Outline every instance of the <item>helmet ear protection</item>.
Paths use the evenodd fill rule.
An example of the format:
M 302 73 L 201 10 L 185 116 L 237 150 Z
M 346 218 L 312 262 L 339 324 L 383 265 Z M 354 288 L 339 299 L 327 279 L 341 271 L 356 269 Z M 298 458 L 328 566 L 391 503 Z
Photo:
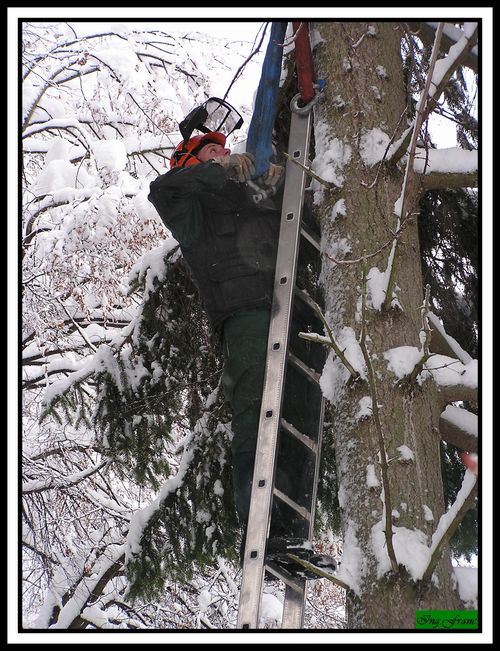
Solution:
M 225 147 L 226 138 L 234 131 L 242 127 L 243 119 L 237 110 L 224 100 L 212 96 L 201 105 L 192 109 L 188 115 L 179 123 L 179 129 L 183 138 L 182 142 L 178 144 L 170 160 L 170 167 L 183 167 L 198 163 L 196 152 L 209 142 L 215 142 Z M 191 137 L 194 130 L 201 131 L 204 135 Z

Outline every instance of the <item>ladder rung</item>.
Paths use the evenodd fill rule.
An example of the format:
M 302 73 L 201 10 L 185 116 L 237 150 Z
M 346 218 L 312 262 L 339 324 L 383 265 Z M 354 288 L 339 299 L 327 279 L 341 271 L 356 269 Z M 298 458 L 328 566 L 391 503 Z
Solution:
M 296 286 L 295 289 L 295 293 L 296 297 L 300 299 L 303 302 L 314 312 L 316 312 L 316 306 L 315 301 L 311 298 L 307 292 L 303 290 Z
M 311 514 L 306 508 L 301 506 L 297 503 L 291 499 L 281 491 L 277 488 L 275 486 L 273 491 L 275 496 L 295 511 L 304 519 L 308 521 L 311 519 Z
M 290 423 L 283 418 L 281 418 L 281 424 L 284 429 L 295 438 L 309 448 L 312 452 L 317 453 L 318 447 L 316 442 L 312 440 L 301 432 Z
M 306 240 L 319 252 L 321 247 L 320 240 L 315 236 L 311 230 L 307 228 L 303 223 L 301 226 L 301 236 Z
M 306 376 L 312 381 L 319 385 L 321 375 L 314 370 L 308 366 L 292 353 L 289 353 L 289 361 L 297 368 Z
M 303 591 L 304 579 L 300 579 L 293 577 L 289 574 L 279 568 L 279 566 L 272 562 L 266 562 L 265 569 L 296 591 L 298 592 Z

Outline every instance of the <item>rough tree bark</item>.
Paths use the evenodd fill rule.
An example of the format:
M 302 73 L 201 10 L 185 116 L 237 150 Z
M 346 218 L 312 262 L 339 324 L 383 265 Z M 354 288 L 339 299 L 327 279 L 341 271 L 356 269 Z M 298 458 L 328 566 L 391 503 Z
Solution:
M 385 519 L 385 506 L 391 513 L 392 527 L 419 530 L 428 544 L 445 507 L 441 477 L 439 421 L 443 406 L 434 382 L 396 381 L 383 352 L 401 346 L 421 347 L 421 308 L 424 299 L 416 218 L 408 219 L 399 239 L 395 260 L 397 301 L 388 309 L 370 309 L 370 293 L 367 297 L 366 325 L 365 378 L 337 384 L 332 400 L 335 415 L 334 434 L 346 561 L 353 546 L 361 550 L 357 563 L 359 584 L 347 593 L 349 629 L 413 629 L 416 609 L 453 609 L 461 607 L 454 585 L 449 554 L 444 553 L 430 581 L 422 582 L 410 576 L 397 549 L 392 555 L 392 567 L 381 577 L 373 543 L 375 531 L 384 537 L 384 553 L 391 547 L 390 522 Z M 361 298 L 364 289 L 362 263 L 345 263 L 376 252 L 384 244 L 391 241 L 396 227 L 395 204 L 402 192 L 404 168 L 385 164 L 373 185 L 377 168 L 368 166 L 359 151 L 365 134 L 376 127 L 398 139 L 408 124 L 404 117 L 407 102 L 400 50 L 401 31 L 397 23 L 346 23 L 330 22 L 317 24 L 322 41 L 315 51 L 316 73 L 327 82 L 324 99 L 315 108 L 316 135 L 328 125 L 328 137 L 343 154 L 344 165 L 337 176 L 342 178 L 339 189 L 324 190 L 319 209 L 322 228 L 323 276 L 326 298 L 326 317 L 340 341 L 350 327 L 359 341 L 362 335 Z M 387 269 L 391 246 L 386 246 L 379 254 L 366 260 L 368 280 Z M 372 398 L 372 416 L 359 418 L 360 399 Z M 419 185 L 416 181 L 410 191 L 408 208 L 415 208 Z M 414 453 L 409 460 L 397 450 L 404 445 Z M 373 469 L 377 480 L 366 481 L 369 466 Z M 345 202 L 341 211 L 331 209 L 341 198 Z M 343 372 L 338 364 L 337 377 Z

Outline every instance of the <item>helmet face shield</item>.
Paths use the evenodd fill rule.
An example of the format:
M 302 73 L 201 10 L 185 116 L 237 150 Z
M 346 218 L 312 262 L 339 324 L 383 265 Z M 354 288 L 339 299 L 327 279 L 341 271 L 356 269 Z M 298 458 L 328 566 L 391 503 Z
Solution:
M 205 101 L 202 105 L 195 108 L 189 113 L 179 125 L 180 131 L 185 143 L 189 140 L 194 130 L 198 130 L 204 133 L 217 132 L 223 133 L 227 137 L 234 131 L 242 126 L 244 120 L 237 110 L 224 100 L 214 97 Z
M 217 100 L 217 98 L 210 98 L 205 104 L 205 108 L 207 112 L 207 117 L 204 124 L 212 131 L 221 132 L 228 136 L 235 130 L 240 128 L 243 123 L 243 118 L 233 107 L 222 100 Z

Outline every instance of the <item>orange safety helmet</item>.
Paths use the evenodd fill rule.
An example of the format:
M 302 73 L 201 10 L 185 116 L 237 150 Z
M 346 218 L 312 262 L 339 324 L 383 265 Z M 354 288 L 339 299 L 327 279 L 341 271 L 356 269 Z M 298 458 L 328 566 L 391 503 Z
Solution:
M 202 147 L 211 142 L 219 144 L 224 147 L 226 142 L 226 136 L 220 132 L 209 132 L 202 135 L 193 136 L 186 142 L 183 140 L 177 145 L 170 159 L 170 168 L 179 167 L 185 167 L 196 164 L 200 162 L 196 155 Z

